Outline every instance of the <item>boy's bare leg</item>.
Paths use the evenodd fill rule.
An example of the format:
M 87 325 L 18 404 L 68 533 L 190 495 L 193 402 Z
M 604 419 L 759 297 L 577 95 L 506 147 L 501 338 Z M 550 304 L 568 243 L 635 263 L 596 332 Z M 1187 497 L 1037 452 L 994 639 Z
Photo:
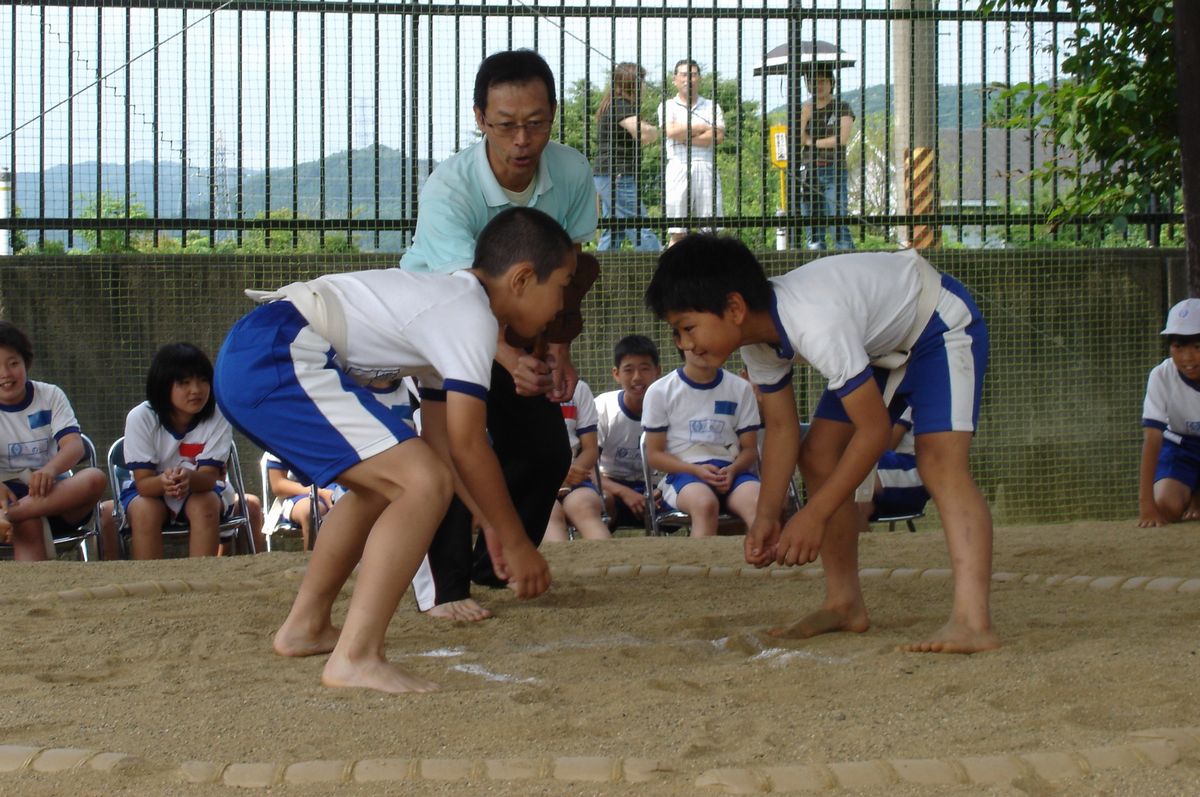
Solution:
M 748 529 L 753 523 L 755 518 L 759 493 L 759 482 L 753 481 L 747 481 L 740 485 L 732 491 L 727 499 L 727 506 L 732 513 L 743 521 Z
M 1187 507 L 1182 516 L 1182 520 L 1188 521 L 1200 519 L 1200 492 L 1192 492 Z
M 1169 522 L 1176 522 L 1182 519 L 1187 519 L 1185 514 L 1193 499 L 1192 491 L 1188 485 L 1176 479 L 1167 477 L 1157 480 L 1153 486 L 1153 495 L 1155 503 L 1162 514 Z
M 567 520 L 562 500 L 556 500 L 552 507 L 550 517 L 543 538 L 543 542 L 567 542 L 569 538 L 567 526 Z
M 584 539 L 591 540 L 604 540 L 611 539 L 612 535 L 606 524 L 602 523 L 603 503 L 598 493 L 588 488 L 575 489 L 565 497 L 562 503 L 567 517 Z
M 967 432 L 942 432 L 917 436 L 916 443 L 919 472 L 938 508 L 944 528 L 954 576 L 954 601 L 950 621 L 926 640 L 902 646 L 901 650 L 912 652 L 971 653 L 996 649 L 1002 643 L 992 629 L 989 609 L 993 533 L 990 509 L 970 474 L 968 463 L 971 434 Z
M 390 693 L 436 691 L 437 685 L 387 662 L 385 651 L 386 630 L 400 600 L 416 572 L 453 495 L 453 478 L 436 453 L 420 439 L 413 439 L 353 467 L 338 478 L 354 492 L 356 488 L 381 494 L 390 501 L 370 530 L 363 553 L 362 562 L 342 632 L 321 676 L 325 686 L 368 688 Z
M 25 496 L 7 509 L 8 520 L 14 524 L 28 519 L 60 516 L 71 522 L 80 521 L 89 515 L 107 486 L 107 479 L 101 470 L 88 468 L 56 483 L 47 495 L 40 497 Z
M 820 607 L 792 624 L 768 629 L 772 636 L 788 638 L 808 638 L 826 633 L 845 631 L 860 633 L 866 631 L 870 625 L 859 578 L 858 553 L 858 535 L 866 525 L 850 496 L 828 521 L 820 553 L 827 595 Z M 853 427 L 849 424 L 817 418 L 803 441 L 801 452 L 801 469 L 810 494 L 820 489 L 832 471 L 853 434 Z
M 691 537 L 710 537 L 717 533 L 719 506 L 718 499 L 712 488 L 701 482 L 691 482 L 678 492 L 676 500 L 680 510 L 687 513 L 691 519 Z
M 333 651 L 341 631 L 333 625 L 331 615 L 332 607 L 346 581 L 361 558 L 368 534 L 389 502 L 381 495 L 361 490 L 346 492 L 326 517 L 290 613 L 274 637 L 273 648 L 280 656 L 305 656 L 326 653 Z

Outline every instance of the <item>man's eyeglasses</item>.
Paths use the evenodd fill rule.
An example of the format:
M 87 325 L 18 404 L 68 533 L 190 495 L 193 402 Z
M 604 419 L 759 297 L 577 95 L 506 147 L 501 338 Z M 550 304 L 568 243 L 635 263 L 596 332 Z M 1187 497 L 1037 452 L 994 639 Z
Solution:
M 485 118 L 483 122 L 498 135 L 505 138 L 515 137 L 519 131 L 523 130 L 533 136 L 541 135 L 548 132 L 552 124 L 552 120 L 531 120 L 523 123 L 507 122 L 493 123 Z

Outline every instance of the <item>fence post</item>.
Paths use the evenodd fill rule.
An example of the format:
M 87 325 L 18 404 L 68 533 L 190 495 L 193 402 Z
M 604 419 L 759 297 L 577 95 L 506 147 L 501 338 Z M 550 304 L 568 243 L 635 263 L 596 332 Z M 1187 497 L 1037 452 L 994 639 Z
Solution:
M 0 220 L 9 220 L 13 215 L 13 174 L 8 168 L 0 167 Z M 12 230 L 3 227 L 0 231 L 0 256 L 7 256 L 12 255 Z

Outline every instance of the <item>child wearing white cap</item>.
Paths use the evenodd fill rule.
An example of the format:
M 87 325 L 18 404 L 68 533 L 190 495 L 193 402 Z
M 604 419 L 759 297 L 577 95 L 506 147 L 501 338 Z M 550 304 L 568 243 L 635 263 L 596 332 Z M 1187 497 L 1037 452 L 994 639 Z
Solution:
M 1139 474 L 1139 527 L 1155 527 L 1200 516 L 1191 503 L 1200 481 L 1200 299 L 1193 298 L 1177 303 L 1169 312 L 1166 324 L 1161 333 L 1168 342 L 1170 356 L 1150 372 L 1143 408 L 1144 439 Z

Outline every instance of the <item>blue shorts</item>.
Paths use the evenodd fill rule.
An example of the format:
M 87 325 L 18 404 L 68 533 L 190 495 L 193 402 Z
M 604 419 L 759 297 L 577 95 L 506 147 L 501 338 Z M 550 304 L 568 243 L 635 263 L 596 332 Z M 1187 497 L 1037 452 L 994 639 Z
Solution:
M 988 360 L 989 340 L 986 326 L 978 308 L 964 287 L 952 277 L 943 274 L 941 295 L 935 311 L 915 345 L 904 375 L 889 406 L 892 422 L 896 421 L 907 407 L 913 408 L 913 434 L 953 431 L 976 431 L 984 376 Z M 826 389 L 819 401 L 813 417 L 848 423 L 849 419 L 837 394 Z M 887 369 L 872 367 L 873 375 L 882 392 L 889 373 Z
M 71 522 L 60 516 L 46 516 L 46 520 L 49 524 L 52 533 L 56 535 L 63 535 L 75 532 L 78 528 L 91 520 L 93 510 L 78 522 Z M 28 485 L 18 480 L 4 481 L 4 483 L 18 500 L 28 495 Z M 58 478 L 60 482 L 63 477 Z
M 600 494 L 600 489 L 595 485 L 593 481 L 589 479 L 585 479 L 577 484 L 568 488 L 567 493 L 568 494 L 580 489 L 590 489 L 598 495 Z
M 129 513 L 129 507 L 133 499 L 139 496 L 136 485 L 131 482 L 123 488 L 118 499 L 127 518 Z M 220 519 L 222 522 L 230 518 L 234 513 L 235 507 L 231 505 L 225 505 L 222 494 L 225 488 L 224 483 L 218 485 L 213 491 L 222 499 L 223 507 Z M 168 522 L 183 524 L 188 524 L 186 512 L 187 508 L 187 503 L 191 496 L 189 495 L 184 502 L 178 514 L 173 516 L 168 506 Z M 157 500 L 165 502 L 162 498 L 149 498 L 145 500 Z
M 612 500 L 613 508 L 609 522 L 610 528 L 626 527 L 630 526 L 639 527 L 644 525 L 645 519 L 641 516 L 635 514 L 624 502 L 619 499 L 609 496 Z M 645 482 L 640 480 L 628 480 L 611 478 L 611 480 L 631 489 L 644 496 L 646 492 Z
M 880 460 L 877 473 L 883 488 L 874 494 L 875 510 L 870 520 L 876 520 L 880 517 L 888 517 L 917 514 L 922 512 L 930 497 L 917 472 L 915 455 L 887 451 Z
M 213 385 L 219 407 L 229 421 L 260 447 L 274 454 L 304 482 L 328 487 L 343 471 L 418 435 L 367 388 L 354 382 L 335 362 L 335 353 L 330 343 L 317 334 L 291 302 L 280 301 L 260 306 L 238 321 L 228 334 L 217 358 Z
M 662 503 L 670 508 L 678 511 L 678 496 L 684 487 L 693 483 L 698 483 L 708 487 L 701 479 L 690 474 L 674 473 L 667 475 L 662 484 Z M 727 511 L 727 498 L 741 485 L 748 482 L 760 482 L 759 476 L 750 472 L 742 472 L 735 477 L 728 493 L 717 496 L 719 501 L 719 511 L 723 512 Z M 731 462 L 714 459 L 693 464 L 709 464 L 720 468 L 728 466 Z
M 1155 482 L 1166 478 L 1170 478 L 1181 482 L 1194 492 L 1200 484 L 1200 453 L 1192 451 L 1168 439 L 1164 438 L 1162 447 L 1158 459 L 1154 478 Z

